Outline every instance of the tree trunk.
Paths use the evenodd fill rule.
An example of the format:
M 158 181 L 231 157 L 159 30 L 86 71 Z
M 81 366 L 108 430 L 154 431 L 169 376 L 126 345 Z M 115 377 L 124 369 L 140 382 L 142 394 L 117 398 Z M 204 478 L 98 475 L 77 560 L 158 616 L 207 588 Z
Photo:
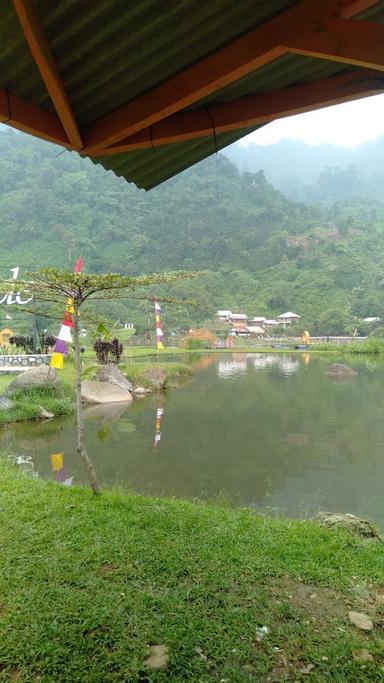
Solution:
M 74 324 L 73 329 L 73 337 L 75 357 L 76 389 L 77 430 L 77 451 L 83 461 L 90 483 L 90 485 L 95 495 L 100 495 L 101 491 L 98 484 L 94 468 L 85 448 L 84 439 L 84 424 L 81 394 L 81 373 L 82 365 L 80 348 L 79 329 L 79 319 L 76 305 L 73 317 Z

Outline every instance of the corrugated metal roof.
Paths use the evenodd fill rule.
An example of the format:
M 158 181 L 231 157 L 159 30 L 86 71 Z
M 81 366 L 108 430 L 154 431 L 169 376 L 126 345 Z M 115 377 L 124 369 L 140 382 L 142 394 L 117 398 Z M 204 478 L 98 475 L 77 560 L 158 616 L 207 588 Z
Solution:
M 140 0 L 134 2 L 128 0 L 33 0 L 80 129 L 142 94 L 290 7 L 297 4 L 298 0 Z M 141 187 L 149 189 L 191 165 L 240 138 L 255 129 L 246 129 L 218 135 L 215 146 L 214 136 L 162 147 L 100 158 L 98 162 Z M 11 2 L 0 0 L 0 88 L 7 90 L 46 109 L 52 110 L 52 105 L 24 37 Z M 327 76 L 344 70 L 345 66 L 333 62 L 290 55 L 286 55 L 207 98 L 193 107 L 218 103 Z M 384 22 L 384 5 L 380 3 L 362 16 L 377 22 Z

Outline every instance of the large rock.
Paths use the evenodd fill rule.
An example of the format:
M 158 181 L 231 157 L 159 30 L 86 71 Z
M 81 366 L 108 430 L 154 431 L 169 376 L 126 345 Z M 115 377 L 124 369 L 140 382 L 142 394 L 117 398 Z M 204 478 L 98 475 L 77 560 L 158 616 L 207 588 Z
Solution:
M 130 392 L 123 388 L 109 382 L 91 381 L 83 381 L 81 387 L 81 392 L 82 400 L 89 403 L 95 403 L 97 404 L 121 402 L 129 403 L 133 400 Z
M 99 368 L 96 374 L 95 379 L 101 382 L 108 382 L 115 385 L 120 387 L 128 391 L 132 391 L 133 387 L 132 383 L 127 379 L 117 366 L 116 364 L 112 363 L 111 364 L 105 365 Z
M 343 364 L 335 363 L 330 366 L 327 371 L 326 374 L 330 376 L 353 376 L 358 374 L 358 372 L 352 368 L 348 366 Z
M 61 391 L 61 386 L 59 377 L 55 369 L 45 365 L 42 365 L 30 368 L 26 370 L 19 375 L 11 382 L 6 391 L 6 396 L 11 396 L 16 393 L 24 390 L 45 387 L 51 387 L 59 394 Z
M 368 521 L 360 518 L 350 513 L 319 512 L 318 519 L 322 526 L 334 529 L 335 528 L 342 528 L 354 534 L 365 538 L 381 540 L 381 537 L 374 525 Z
M 143 376 L 148 383 L 152 386 L 158 389 L 162 389 L 165 385 L 166 381 L 166 374 L 164 370 L 160 368 L 147 368 L 143 373 Z

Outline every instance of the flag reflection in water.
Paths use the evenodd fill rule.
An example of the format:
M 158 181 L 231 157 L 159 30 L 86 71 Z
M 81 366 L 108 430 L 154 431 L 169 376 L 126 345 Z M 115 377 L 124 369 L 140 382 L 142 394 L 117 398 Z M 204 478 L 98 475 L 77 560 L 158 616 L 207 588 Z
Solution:
M 67 475 L 64 466 L 64 453 L 56 453 L 50 455 L 51 466 L 55 477 L 56 481 L 64 486 L 71 486 L 73 481 L 73 477 L 67 477 Z
M 153 445 L 156 449 L 162 437 L 161 428 L 161 423 L 164 411 L 163 407 L 160 405 L 158 405 L 156 412 L 155 433 Z

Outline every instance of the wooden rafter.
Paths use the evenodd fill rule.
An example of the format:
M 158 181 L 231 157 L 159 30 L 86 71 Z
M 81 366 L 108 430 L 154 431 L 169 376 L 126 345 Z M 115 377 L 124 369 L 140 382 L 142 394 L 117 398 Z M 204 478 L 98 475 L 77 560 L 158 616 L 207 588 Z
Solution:
M 289 87 L 209 107 L 209 111 L 202 109 L 176 114 L 153 126 L 151 130 L 144 130 L 98 153 L 97 156 L 102 156 L 127 152 L 180 142 L 213 135 L 213 125 L 216 134 L 265 124 L 276 119 L 325 107 L 384 92 L 384 76 L 380 73 L 359 69 L 302 85 Z
M 252 31 L 178 74 L 162 84 L 92 124 L 84 134 L 84 153 L 95 154 L 102 149 L 117 143 L 121 140 L 146 128 L 195 103 L 279 57 L 287 51 L 285 44 L 287 37 L 296 33 L 299 27 L 300 33 L 309 35 L 316 31 L 316 26 L 328 18 L 342 15 L 349 17 L 366 9 L 370 6 L 377 4 L 378 0 L 307 0 L 301 2 Z
M 293 53 L 330 60 L 362 67 L 384 71 L 384 25 L 346 19 L 334 18 L 317 25 L 314 30 L 309 33 L 299 31 L 286 37 L 285 44 L 288 51 Z
M 80 133 L 67 95 L 65 91 L 48 43 L 41 26 L 33 4 L 33 0 L 13 0 L 14 7 L 29 47 L 59 118 L 67 135 L 71 147 L 77 150 L 81 149 L 83 145 Z
M 20 130 L 54 143 L 65 146 L 69 146 L 69 142 L 60 120 L 57 115 L 43 110 L 33 103 L 27 102 L 3 90 L 0 90 L 0 122 Z
M 359 15 L 368 10 L 373 6 L 378 4 L 379 0 L 345 0 L 345 2 L 342 2 L 336 15 L 342 18 L 350 18 Z

